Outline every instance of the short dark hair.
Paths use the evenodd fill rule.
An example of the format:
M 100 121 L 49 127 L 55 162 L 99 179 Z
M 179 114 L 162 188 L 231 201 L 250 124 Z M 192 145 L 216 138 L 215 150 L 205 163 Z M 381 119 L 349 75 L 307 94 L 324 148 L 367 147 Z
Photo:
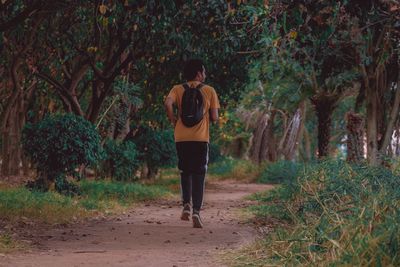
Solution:
M 193 80 L 196 76 L 198 72 L 202 72 L 203 70 L 204 65 L 202 60 L 198 59 L 191 59 L 187 61 L 186 61 L 183 72 L 183 75 L 186 80 Z

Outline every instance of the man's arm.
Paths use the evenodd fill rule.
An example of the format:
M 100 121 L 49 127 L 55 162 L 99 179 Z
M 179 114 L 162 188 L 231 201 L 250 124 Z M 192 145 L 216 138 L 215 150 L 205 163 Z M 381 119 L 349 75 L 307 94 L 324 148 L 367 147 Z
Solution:
M 218 114 L 218 109 L 216 108 L 211 108 L 210 111 L 210 118 L 211 122 L 217 122 L 218 120 L 219 115 Z
M 171 97 L 167 97 L 164 104 L 165 104 L 165 107 L 167 114 L 168 119 L 173 126 L 175 126 L 177 120 L 174 114 L 173 108 L 174 102 L 172 98 Z

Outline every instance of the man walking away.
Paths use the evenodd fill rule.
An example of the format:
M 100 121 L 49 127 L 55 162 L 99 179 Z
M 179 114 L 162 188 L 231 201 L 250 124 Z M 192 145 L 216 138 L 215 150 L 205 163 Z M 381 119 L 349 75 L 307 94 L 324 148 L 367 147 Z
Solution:
M 193 227 L 202 229 L 203 225 L 200 215 L 200 210 L 202 205 L 205 180 L 205 175 L 207 170 L 209 143 L 209 133 L 210 121 L 215 122 L 218 120 L 218 110 L 220 107 L 218 98 L 214 88 L 205 84 L 206 73 L 204 65 L 202 61 L 198 59 L 191 59 L 186 62 L 183 73 L 187 83 L 176 85 L 172 88 L 165 101 L 165 105 L 168 118 L 174 128 L 174 133 L 178 158 L 178 166 L 181 176 L 181 189 L 183 206 L 183 210 L 181 216 L 181 220 L 189 220 L 191 211 L 191 202 L 193 207 L 192 214 Z M 173 106 L 176 105 L 178 110 L 178 116 L 175 116 Z

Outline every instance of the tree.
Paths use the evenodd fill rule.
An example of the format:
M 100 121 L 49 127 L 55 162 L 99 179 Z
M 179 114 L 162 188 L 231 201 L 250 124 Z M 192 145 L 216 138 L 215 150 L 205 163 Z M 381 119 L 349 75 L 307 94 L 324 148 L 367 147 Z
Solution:
M 388 147 L 392 138 L 395 123 L 398 119 L 400 99 L 400 67 L 399 56 L 400 26 L 398 23 L 400 16 L 400 7 L 398 3 L 391 1 L 375 1 L 371 0 L 366 3 L 362 3 L 358 1 L 350 2 L 347 7 L 350 15 L 353 21 L 352 36 L 351 44 L 356 48 L 357 53 L 355 58 L 357 66 L 361 75 L 360 81 L 361 85 L 356 106 L 356 111 L 364 101 L 366 105 L 366 116 L 367 154 L 368 160 L 371 165 L 376 165 L 381 163 L 384 157 L 388 155 Z

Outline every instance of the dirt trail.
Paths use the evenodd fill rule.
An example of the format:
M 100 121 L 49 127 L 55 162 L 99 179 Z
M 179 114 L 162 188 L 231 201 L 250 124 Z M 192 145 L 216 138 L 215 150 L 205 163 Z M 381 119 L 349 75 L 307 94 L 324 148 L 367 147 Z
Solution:
M 243 199 L 246 195 L 269 188 L 268 186 L 255 184 L 246 184 L 229 181 L 215 183 L 206 191 L 202 214 L 203 221 L 206 226 L 202 229 L 193 229 L 191 222 L 178 220 L 181 210 L 178 199 L 148 203 L 136 207 L 120 217 L 107 221 L 90 222 L 83 225 L 76 225 L 69 228 L 59 228 L 38 234 L 42 237 L 39 243 L 39 248 L 24 254 L 16 254 L 0 257 L 0 266 L 130 266 L 180 266 L 224 266 L 218 259 L 218 254 L 223 250 L 237 247 L 254 240 L 256 233 L 254 229 L 248 225 L 241 223 L 237 217 L 237 209 L 249 205 L 251 202 Z

